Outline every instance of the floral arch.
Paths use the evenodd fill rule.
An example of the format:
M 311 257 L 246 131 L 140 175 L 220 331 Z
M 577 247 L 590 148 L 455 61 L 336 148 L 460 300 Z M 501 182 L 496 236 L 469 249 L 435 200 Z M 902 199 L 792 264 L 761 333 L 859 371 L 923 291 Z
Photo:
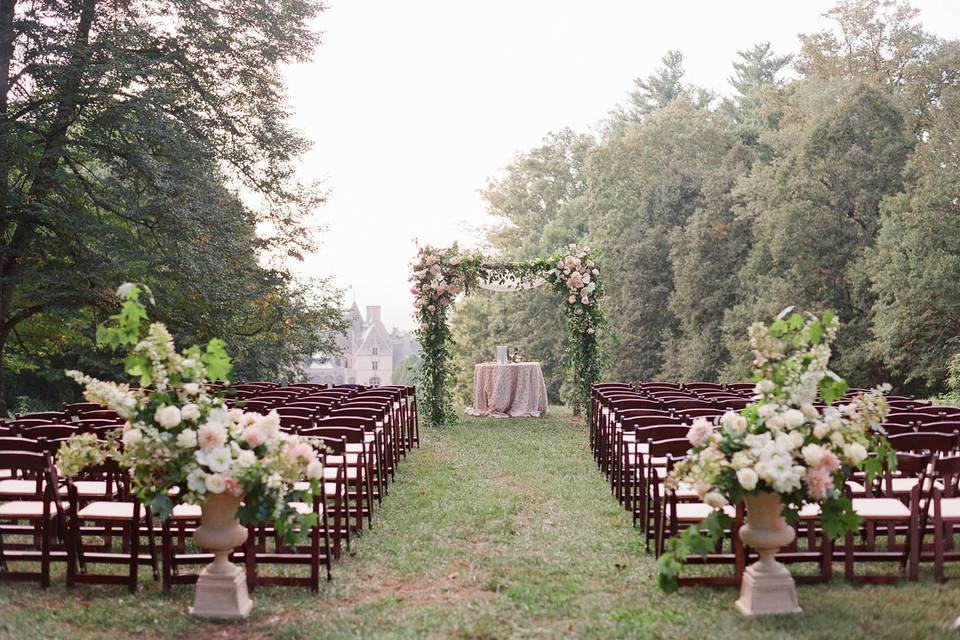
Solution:
M 478 288 L 500 291 L 514 291 L 547 285 L 555 291 L 564 308 L 567 328 L 567 345 L 564 364 L 573 379 L 576 392 L 574 408 L 588 404 L 591 385 L 600 380 L 603 355 L 598 336 L 606 322 L 598 304 L 603 294 L 600 266 L 590 249 L 571 245 L 549 257 L 523 262 L 504 263 L 488 258 L 477 252 L 462 251 L 454 245 L 447 248 L 421 247 L 412 266 L 411 291 L 415 297 L 415 316 L 419 323 L 417 333 L 422 359 L 418 385 L 422 413 L 428 424 L 448 424 L 456 419 L 453 403 L 452 336 L 448 322 L 448 312 L 459 294 Z

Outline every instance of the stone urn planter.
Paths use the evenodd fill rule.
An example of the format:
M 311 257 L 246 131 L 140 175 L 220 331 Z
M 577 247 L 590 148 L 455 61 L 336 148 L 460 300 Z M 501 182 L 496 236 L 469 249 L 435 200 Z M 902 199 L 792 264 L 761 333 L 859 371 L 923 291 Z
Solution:
M 253 605 L 248 593 L 244 568 L 229 561 L 232 550 L 246 541 L 248 531 L 239 524 L 236 514 L 242 498 L 222 493 L 211 495 L 202 505 L 201 525 L 194 534 L 194 539 L 201 548 L 214 554 L 214 561 L 203 569 L 197 581 L 194 602 L 189 612 L 198 618 L 217 619 L 242 619 L 248 616 Z
M 746 523 L 738 532 L 743 543 L 758 551 L 759 560 L 745 570 L 740 596 L 735 605 L 736 609 L 746 616 L 801 613 L 792 576 L 784 565 L 776 561 L 775 554 L 782 547 L 790 544 L 795 538 L 795 531 L 786 522 L 782 514 L 782 504 L 778 494 L 765 492 L 755 496 L 746 496 Z

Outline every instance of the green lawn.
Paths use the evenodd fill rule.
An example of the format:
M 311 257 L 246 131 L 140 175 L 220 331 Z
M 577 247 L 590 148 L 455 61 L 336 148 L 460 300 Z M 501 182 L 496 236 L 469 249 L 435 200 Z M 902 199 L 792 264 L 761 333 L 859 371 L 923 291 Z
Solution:
M 119 587 L 82 586 L 67 592 L 60 575 L 47 593 L 28 585 L 0 585 L 0 638 L 194 637 L 329 638 L 364 637 L 409 637 L 518 638 L 535 637 L 720 638 L 914 638 L 957 637 L 949 628 L 960 611 L 960 592 L 953 582 L 939 587 L 927 573 L 918 585 L 850 587 L 837 578 L 831 586 L 798 586 L 804 616 L 747 621 L 731 610 L 736 590 L 685 590 L 667 597 L 655 589 L 653 561 L 646 555 L 628 514 L 618 507 L 589 453 L 585 428 L 558 409 L 550 418 L 503 421 L 468 419 L 453 427 L 423 431 L 423 447 L 408 456 L 370 531 L 354 546 L 355 555 L 334 566 L 334 580 L 317 596 L 297 587 L 258 588 L 254 613 L 245 625 L 199 623 L 186 614 L 192 590 L 183 586 L 168 598 L 149 579 L 135 597 Z

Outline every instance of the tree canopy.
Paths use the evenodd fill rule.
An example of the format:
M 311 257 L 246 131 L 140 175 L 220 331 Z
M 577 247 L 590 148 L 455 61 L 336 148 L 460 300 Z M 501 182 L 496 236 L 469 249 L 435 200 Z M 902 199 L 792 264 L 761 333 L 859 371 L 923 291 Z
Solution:
M 319 39 L 310 22 L 323 6 L 315 0 L 221 0 L 213 4 L 179 0 L 117 2 L 113 0 L 5 0 L 0 3 L 0 358 L 0 382 L 17 372 L 17 388 L 43 379 L 55 383 L 64 364 L 90 355 L 92 329 L 115 302 L 110 291 L 127 279 L 146 282 L 156 293 L 171 329 L 194 341 L 217 335 L 227 340 L 236 355 L 240 375 L 287 377 L 310 352 L 334 347 L 324 330 L 339 327 L 336 292 L 324 283 L 296 283 L 278 257 L 298 257 L 313 241 L 303 221 L 322 198 L 317 188 L 297 183 L 293 161 L 308 148 L 306 141 L 290 128 L 279 65 L 308 59 Z
M 606 311 L 613 334 L 608 378 L 624 380 L 730 381 L 746 377 L 745 326 L 793 304 L 814 312 L 832 308 L 847 325 L 836 345 L 838 372 L 856 385 L 890 381 L 903 391 L 931 394 L 943 392 L 950 362 L 960 349 L 960 236 L 957 230 L 957 195 L 960 191 L 960 44 L 925 32 L 910 4 L 891 0 L 842 0 L 825 14 L 833 26 L 820 32 L 800 35 L 798 55 L 774 51 L 767 41 L 743 48 L 732 63 L 731 95 L 718 101 L 708 91 L 685 83 L 682 53 L 670 50 L 652 75 L 636 79 L 624 106 L 616 108 L 599 141 L 568 131 L 547 135 L 540 147 L 520 155 L 485 193 L 492 213 L 504 221 L 487 235 L 491 248 L 513 259 L 529 258 L 542 250 L 545 239 L 587 243 L 603 253 L 607 286 Z M 535 298 L 472 300 L 457 311 L 455 329 L 462 341 L 462 363 L 472 363 L 505 336 L 526 347 L 528 355 L 547 361 L 559 349 L 560 331 L 550 331 L 550 313 L 533 313 Z M 509 326 L 494 321 L 507 311 L 523 320 Z M 554 394 L 563 382 L 547 369 L 548 386 Z

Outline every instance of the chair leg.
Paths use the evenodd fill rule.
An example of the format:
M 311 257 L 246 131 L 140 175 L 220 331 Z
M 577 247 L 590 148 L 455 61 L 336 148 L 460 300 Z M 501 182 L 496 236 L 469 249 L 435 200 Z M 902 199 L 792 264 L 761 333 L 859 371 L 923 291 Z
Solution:
M 135 593 L 137 585 L 139 562 L 140 537 L 139 532 L 139 520 L 136 519 L 139 514 L 139 510 L 135 510 L 135 521 L 130 523 L 130 544 L 129 551 L 130 555 L 129 570 L 129 583 L 128 588 L 131 593 Z
M 854 536 L 852 532 L 848 532 L 845 537 L 844 573 L 844 577 L 848 582 L 854 578 Z
M 327 581 L 332 580 L 332 566 L 329 524 L 328 513 L 325 505 L 324 505 L 322 521 L 324 544 L 324 549 Z
M 937 582 L 944 582 L 944 552 L 943 523 L 938 513 L 934 524 L 934 577 Z
M 50 584 L 50 548 L 51 542 L 50 537 L 52 533 L 50 526 L 50 518 L 46 518 L 41 527 L 41 585 L 42 589 L 47 589 Z
M 152 514 L 147 510 L 147 523 L 148 547 L 151 559 L 151 566 L 153 579 L 155 582 L 158 578 L 157 555 L 156 551 L 155 534 L 153 527 Z
M 162 590 L 166 593 L 170 592 L 172 585 L 172 570 L 171 566 L 173 553 L 172 552 L 172 546 L 170 526 L 169 518 L 164 520 L 161 526 L 161 550 Z

